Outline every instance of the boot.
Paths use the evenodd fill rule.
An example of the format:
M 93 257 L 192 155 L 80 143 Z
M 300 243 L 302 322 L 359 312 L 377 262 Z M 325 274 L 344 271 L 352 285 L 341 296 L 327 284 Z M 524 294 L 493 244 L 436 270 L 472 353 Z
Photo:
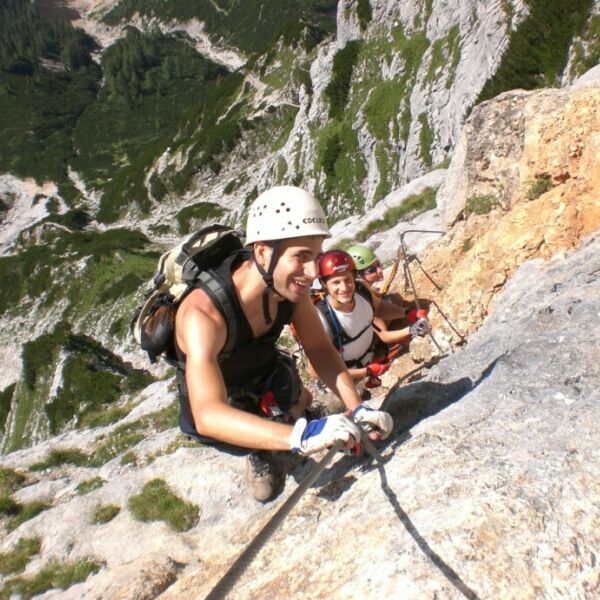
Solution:
M 251 494 L 258 502 L 265 502 L 275 497 L 279 492 L 278 485 L 272 453 L 267 451 L 252 451 L 246 457 L 246 481 Z

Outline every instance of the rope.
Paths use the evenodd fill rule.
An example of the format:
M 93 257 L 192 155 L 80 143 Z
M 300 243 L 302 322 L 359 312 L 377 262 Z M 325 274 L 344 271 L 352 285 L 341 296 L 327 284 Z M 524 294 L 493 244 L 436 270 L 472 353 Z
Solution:
M 230 591 L 261 549 L 306 491 L 312 485 L 342 447 L 343 443 L 338 442 L 328 450 L 328 452 L 280 507 L 238 557 L 204 600 L 217 600 L 225 598 L 226 594 Z
M 404 236 L 409 233 L 436 233 L 443 234 L 443 231 L 433 230 L 405 230 L 400 236 L 400 243 L 404 258 L 404 273 L 409 283 L 415 298 L 415 305 L 418 311 L 421 307 L 410 268 L 408 257 L 404 243 Z M 433 302 L 436 307 L 442 316 L 450 326 L 453 331 L 457 334 L 464 343 L 466 343 L 466 339 L 460 334 L 450 322 L 446 315 L 441 311 L 437 303 Z M 442 289 L 429 275 L 425 270 L 417 257 L 411 257 L 416 259 L 422 271 L 438 290 Z M 427 333 L 442 356 L 446 355 L 435 338 L 431 330 Z

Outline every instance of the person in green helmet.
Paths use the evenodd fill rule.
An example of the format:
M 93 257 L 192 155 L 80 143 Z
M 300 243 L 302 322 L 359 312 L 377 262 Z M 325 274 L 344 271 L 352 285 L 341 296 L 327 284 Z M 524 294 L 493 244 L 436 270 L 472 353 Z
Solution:
M 384 279 L 383 270 L 379 260 L 373 251 L 368 247 L 364 245 L 355 245 L 347 249 L 348 254 L 352 257 L 357 270 L 357 277 L 362 281 L 375 293 L 374 285 Z
M 347 251 L 352 258 L 356 266 L 357 272 L 357 280 L 369 289 L 373 294 L 382 298 L 405 309 L 408 325 L 412 326 L 419 318 L 423 318 L 427 319 L 427 311 L 422 310 L 418 311 L 403 299 L 398 293 L 394 293 L 382 295 L 375 286 L 384 279 L 383 269 L 381 263 L 372 249 L 365 245 L 356 244 L 350 247 Z M 390 330 L 402 329 L 406 325 L 400 321 L 391 321 L 375 317 L 373 323 L 379 337 L 383 340 L 390 337 Z
M 406 308 L 405 304 L 401 296 L 396 293 L 383 295 L 376 289 L 376 285 L 385 279 L 381 263 L 373 251 L 367 246 L 358 244 L 349 248 L 347 252 L 353 259 L 357 269 L 357 279 L 371 291 L 376 296 L 383 297 L 388 301 L 399 306 Z M 373 323 L 379 331 L 388 331 L 392 322 L 376 318 Z

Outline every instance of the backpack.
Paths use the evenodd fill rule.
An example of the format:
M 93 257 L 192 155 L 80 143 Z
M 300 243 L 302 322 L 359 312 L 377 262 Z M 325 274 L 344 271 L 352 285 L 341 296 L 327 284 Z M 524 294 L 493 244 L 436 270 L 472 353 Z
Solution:
M 230 254 L 243 249 L 242 232 L 221 224 L 212 224 L 198 230 L 183 242 L 163 254 L 160 258 L 150 287 L 145 294 L 145 300 L 136 310 L 130 323 L 130 330 L 136 341 L 147 354 L 151 363 L 155 363 L 160 355 L 168 362 L 181 368 L 186 368 L 177 361 L 174 339 L 176 311 L 179 305 L 189 292 L 198 287 L 205 289 L 228 323 L 236 322 L 231 304 L 221 285 L 220 281 L 212 269 L 218 267 Z M 224 352 L 229 352 L 235 343 L 235 335 L 229 335 Z

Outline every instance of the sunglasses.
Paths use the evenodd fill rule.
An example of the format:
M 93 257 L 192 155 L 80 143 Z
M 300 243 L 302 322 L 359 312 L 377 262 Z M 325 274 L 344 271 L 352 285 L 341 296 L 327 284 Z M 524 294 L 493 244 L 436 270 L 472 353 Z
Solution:
M 377 261 L 370 266 L 363 270 L 367 273 L 371 274 L 376 273 L 378 269 L 381 269 L 381 264 Z

